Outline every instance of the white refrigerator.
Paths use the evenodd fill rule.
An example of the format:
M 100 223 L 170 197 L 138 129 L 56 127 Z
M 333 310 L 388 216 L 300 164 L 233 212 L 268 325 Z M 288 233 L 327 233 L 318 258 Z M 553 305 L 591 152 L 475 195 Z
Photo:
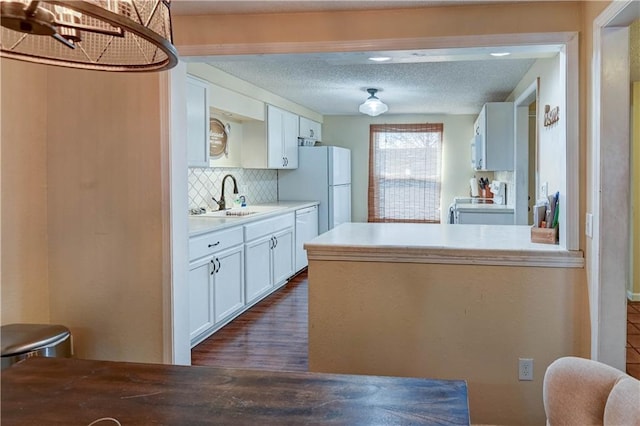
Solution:
M 323 233 L 342 223 L 351 221 L 351 157 L 349 149 L 331 146 L 316 146 L 310 147 L 300 146 L 298 157 L 299 161 L 297 169 L 278 171 L 278 200 L 316 200 L 320 202 L 318 211 L 319 225 L 319 233 Z

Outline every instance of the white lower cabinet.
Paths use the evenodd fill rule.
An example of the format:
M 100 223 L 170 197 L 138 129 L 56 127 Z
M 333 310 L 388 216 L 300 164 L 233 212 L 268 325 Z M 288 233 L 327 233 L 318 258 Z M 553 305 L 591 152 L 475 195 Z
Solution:
M 308 266 L 308 261 L 304 245 L 307 242 L 318 236 L 318 206 L 314 206 L 296 210 L 295 241 L 294 248 L 295 246 L 295 268 L 294 270 L 296 273 Z
M 190 338 L 193 343 L 200 336 L 228 318 L 244 306 L 243 274 L 244 270 L 244 251 L 242 245 L 231 248 L 217 253 L 213 256 L 208 256 L 190 264 L 189 277 L 190 325 Z
M 188 278 L 190 311 L 189 311 L 190 337 L 192 344 L 197 337 L 211 328 L 214 324 L 214 312 L 213 308 L 214 298 L 213 294 L 214 290 L 212 283 L 213 258 L 209 257 L 190 263 L 189 274 Z
M 191 238 L 189 242 L 190 263 L 188 280 L 190 311 L 189 317 L 190 325 L 190 337 L 192 346 L 198 343 L 222 325 L 244 307 L 244 258 L 243 231 L 242 226 L 209 233 Z
M 215 260 L 218 265 L 214 275 L 214 305 L 215 323 L 221 323 L 244 306 L 244 289 L 243 285 L 244 269 L 244 250 L 242 246 L 238 246 L 218 254 Z
M 271 248 L 273 241 L 270 235 L 254 240 L 245 244 L 245 254 L 246 262 L 245 267 L 246 271 L 245 278 L 245 286 L 247 302 L 251 303 L 272 288 L 271 271 Z
M 189 252 L 190 262 L 188 279 L 190 311 L 189 312 L 191 347 L 201 342 L 260 299 L 284 284 L 294 271 L 294 213 L 290 212 L 226 229 L 194 236 L 189 239 Z
M 245 286 L 247 303 L 251 304 L 265 294 L 284 283 L 293 273 L 294 260 L 293 256 L 294 214 L 289 213 L 259 221 L 245 225 Z
M 293 221 L 291 226 L 274 234 L 274 240 L 275 244 L 272 250 L 273 274 L 273 283 L 275 287 L 285 283 L 288 278 L 291 277 L 294 271 L 294 234 Z

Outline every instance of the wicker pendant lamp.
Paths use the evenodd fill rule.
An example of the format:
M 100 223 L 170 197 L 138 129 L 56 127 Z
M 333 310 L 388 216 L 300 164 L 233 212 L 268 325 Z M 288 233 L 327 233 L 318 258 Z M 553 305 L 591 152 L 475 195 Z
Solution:
M 0 56 L 37 63 L 92 70 L 133 72 L 166 70 L 176 65 L 178 60 L 176 48 L 172 45 L 172 32 L 169 0 L 80 0 L 58 1 L 0 0 L 1 13 Z

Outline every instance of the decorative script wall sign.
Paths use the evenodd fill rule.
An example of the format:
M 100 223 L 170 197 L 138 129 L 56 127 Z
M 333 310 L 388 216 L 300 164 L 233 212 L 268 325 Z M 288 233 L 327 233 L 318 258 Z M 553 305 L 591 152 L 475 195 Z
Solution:
M 550 105 L 545 105 L 544 124 L 545 127 L 551 126 L 559 121 L 559 106 L 554 107 L 556 108 L 551 109 Z

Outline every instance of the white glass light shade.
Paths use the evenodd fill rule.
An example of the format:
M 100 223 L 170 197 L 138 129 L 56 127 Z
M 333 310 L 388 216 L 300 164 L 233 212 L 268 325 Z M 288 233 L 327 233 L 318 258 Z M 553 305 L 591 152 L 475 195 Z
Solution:
M 178 64 L 177 52 L 172 43 L 172 31 L 170 15 L 170 2 L 166 0 L 76 0 L 62 1 L 0 0 L 1 11 L 0 56 L 15 59 L 38 63 L 76 68 L 109 71 L 157 71 L 169 69 Z
M 370 96 L 364 103 L 359 106 L 359 111 L 364 114 L 371 116 L 377 116 L 387 111 L 388 111 L 388 106 L 381 101 L 375 95 L 378 89 L 366 89 L 370 94 Z

